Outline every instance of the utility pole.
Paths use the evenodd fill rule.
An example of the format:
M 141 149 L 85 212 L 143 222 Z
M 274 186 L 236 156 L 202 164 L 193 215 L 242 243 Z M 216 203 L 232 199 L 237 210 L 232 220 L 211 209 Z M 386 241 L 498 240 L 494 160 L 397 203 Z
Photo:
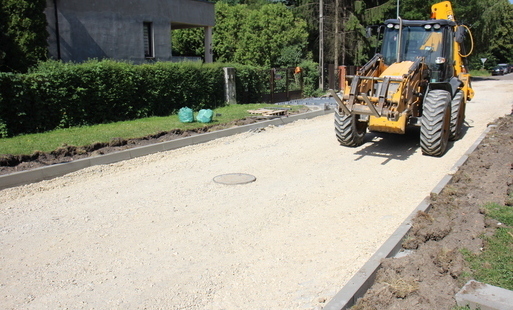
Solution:
M 320 0 L 319 5 L 319 57 L 320 75 L 319 88 L 324 91 L 324 34 L 323 27 L 324 29 L 323 21 L 324 17 L 323 16 L 323 0 Z
M 335 34 L 334 41 L 334 63 L 335 71 L 339 70 L 338 69 L 339 63 L 339 12 L 340 0 L 335 0 L 335 25 L 334 30 Z

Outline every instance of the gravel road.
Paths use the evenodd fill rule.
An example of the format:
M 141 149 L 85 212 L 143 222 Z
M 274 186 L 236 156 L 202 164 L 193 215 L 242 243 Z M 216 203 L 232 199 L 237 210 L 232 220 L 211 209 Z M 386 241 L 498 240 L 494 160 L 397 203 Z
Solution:
M 510 113 L 513 100 L 513 80 L 495 79 L 473 82 L 476 96 L 467 106 L 467 127 L 463 139 L 452 144 L 443 158 L 422 157 L 418 142 L 418 129 L 405 136 L 372 133 L 367 135 L 368 142 L 356 149 L 339 146 L 334 134 L 332 115 L 215 140 L 211 142 L 104 166 L 91 167 L 56 179 L 0 191 L 0 309 L 319 309 L 329 301 L 427 195 L 495 118 Z M 247 173 L 255 176 L 257 181 L 244 185 L 223 185 L 212 181 L 214 177 L 227 173 Z

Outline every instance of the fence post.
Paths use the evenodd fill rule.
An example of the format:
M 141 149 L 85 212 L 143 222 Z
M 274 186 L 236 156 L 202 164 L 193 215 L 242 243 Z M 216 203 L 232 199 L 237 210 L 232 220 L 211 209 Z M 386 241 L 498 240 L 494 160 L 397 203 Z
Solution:
M 335 64 L 329 64 L 328 67 L 328 73 L 329 85 L 329 89 L 334 89 L 336 84 L 336 80 L 335 69 L 336 69 L 334 65 Z
M 225 82 L 225 101 L 229 104 L 237 104 L 236 97 L 236 90 L 235 73 L 235 69 L 232 67 L 223 67 Z
M 275 74 L 275 70 L 274 68 L 270 70 L 270 103 L 274 103 L 274 92 Z
M 339 90 L 343 92 L 345 87 L 346 75 L 347 74 L 346 70 L 346 66 L 339 66 L 339 71 L 338 69 L 339 75 Z

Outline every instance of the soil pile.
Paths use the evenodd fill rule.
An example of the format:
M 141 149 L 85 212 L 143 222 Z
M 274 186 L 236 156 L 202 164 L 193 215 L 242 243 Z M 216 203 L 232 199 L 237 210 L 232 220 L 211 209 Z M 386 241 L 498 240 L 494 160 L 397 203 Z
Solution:
M 478 237 L 483 234 L 492 234 L 498 223 L 485 218 L 482 208 L 484 204 L 494 202 L 500 204 L 512 205 L 508 195 L 513 189 L 513 116 L 507 116 L 497 120 L 496 124 L 482 142 L 439 195 L 431 195 L 431 208 L 428 213 L 419 212 L 413 221 L 413 228 L 403 243 L 403 249 L 413 250 L 412 254 L 399 258 L 389 258 L 384 260 L 373 285 L 352 309 L 449 309 L 455 305 L 454 296 L 469 278 L 465 276 L 467 269 L 460 249 L 467 249 L 473 253 L 479 253 L 483 247 L 483 240 Z

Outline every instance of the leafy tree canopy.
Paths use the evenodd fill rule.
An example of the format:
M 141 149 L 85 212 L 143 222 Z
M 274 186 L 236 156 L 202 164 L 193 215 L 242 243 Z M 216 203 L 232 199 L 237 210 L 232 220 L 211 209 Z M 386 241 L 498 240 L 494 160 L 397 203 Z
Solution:
M 295 17 L 292 11 L 283 3 L 269 3 L 265 1 L 255 1 L 250 4 L 230 4 L 224 1 L 216 3 L 216 24 L 213 35 L 213 50 L 216 61 L 231 62 L 271 67 L 280 66 L 296 66 L 306 55 L 306 48 L 308 41 L 308 34 L 306 28 L 306 23 L 303 19 Z M 203 34 L 202 29 L 173 30 L 173 54 L 178 55 L 201 56 L 203 52 Z M 258 6 L 254 3 L 262 3 L 266 4 Z
M 259 10 L 252 10 L 242 27 L 242 35 L 237 49 L 235 52 L 235 61 L 243 63 L 271 67 L 276 66 L 280 57 L 284 51 L 284 49 L 293 47 L 302 54 L 307 42 L 307 38 L 306 25 L 305 21 L 294 17 L 291 11 L 286 8 L 284 4 L 266 4 Z
M 24 72 L 39 61 L 47 58 L 47 40 L 48 34 L 46 30 L 47 21 L 44 12 L 46 5 L 46 0 L 2 0 L 0 3 L 0 38 L 2 43 L 0 46 L 0 71 L 5 71 Z

